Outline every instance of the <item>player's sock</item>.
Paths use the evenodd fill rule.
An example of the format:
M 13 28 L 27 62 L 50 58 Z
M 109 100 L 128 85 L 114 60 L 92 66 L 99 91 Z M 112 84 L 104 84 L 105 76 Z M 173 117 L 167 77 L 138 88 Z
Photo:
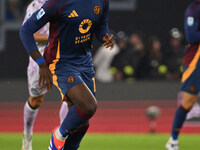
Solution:
M 61 141 L 65 141 L 66 139 L 66 137 L 63 137 L 60 132 L 58 127 L 55 131 L 55 137 L 57 137 L 57 139 Z
M 33 129 L 33 124 L 37 115 L 38 111 L 38 108 L 32 108 L 29 103 L 28 100 L 25 104 L 24 109 L 24 132 L 28 134 L 31 133 L 32 133 Z
M 75 131 L 75 130 L 80 128 L 81 125 L 92 117 L 93 116 L 84 112 L 79 108 L 75 106 L 72 106 L 69 110 L 68 114 L 67 115 L 61 125 L 59 129 L 60 132 L 63 137 L 65 137 L 71 132 Z
M 182 106 L 179 106 L 175 114 L 174 120 L 172 128 L 171 137 L 172 135 L 173 140 L 177 140 L 178 138 L 178 137 L 180 130 L 181 129 L 184 122 L 186 118 L 187 114 L 189 111 L 185 110 Z
M 83 125 L 74 133 L 69 135 L 65 142 L 64 149 L 62 150 L 77 150 L 79 148 L 80 144 L 81 141 L 87 131 L 89 127 L 89 123 Z
M 67 102 L 62 102 L 62 103 L 59 114 L 60 118 L 60 125 L 62 123 L 68 112 L 68 107 Z

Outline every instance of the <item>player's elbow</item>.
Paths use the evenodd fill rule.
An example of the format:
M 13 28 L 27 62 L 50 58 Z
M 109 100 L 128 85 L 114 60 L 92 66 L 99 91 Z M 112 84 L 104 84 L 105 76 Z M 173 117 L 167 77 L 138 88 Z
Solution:
M 25 28 L 27 27 L 22 26 L 20 29 L 19 35 L 22 42 L 27 52 L 30 54 L 32 51 L 37 49 L 37 46 L 35 42 L 33 37 L 33 33 L 27 29 Z
M 24 26 L 23 25 L 20 29 L 19 34 L 21 41 L 23 42 L 26 37 L 26 31 Z

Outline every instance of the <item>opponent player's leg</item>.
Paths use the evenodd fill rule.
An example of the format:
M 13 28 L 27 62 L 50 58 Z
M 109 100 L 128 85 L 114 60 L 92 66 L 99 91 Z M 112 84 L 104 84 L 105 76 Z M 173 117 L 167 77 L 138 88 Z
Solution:
M 61 150 L 64 145 L 65 140 L 68 136 L 70 134 L 74 132 L 78 129 L 91 118 L 96 111 L 97 106 L 97 102 L 95 98 L 91 92 L 88 88 L 84 83 L 81 83 L 74 86 L 68 90 L 67 95 L 74 105 L 70 108 L 68 113 L 66 117 L 60 127 L 53 132 L 51 142 L 49 148 L 49 150 Z
M 22 150 L 32 150 L 32 140 L 33 128 L 34 122 L 38 112 L 39 107 L 42 102 L 44 98 L 44 94 L 43 94 L 39 96 L 30 96 L 28 100 L 25 104 L 24 109 L 24 134 L 22 146 Z
M 27 70 L 28 82 L 29 95 L 30 95 L 28 100 L 25 104 L 24 109 L 24 135 L 23 139 L 22 148 L 24 150 L 32 150 L 32 140 L 33 128 L 34 122 L 38 112 L 39 107 L 41 104 L 44 98 L 44 95 L 46 91 L 41 91 L 43 90 L 39 88 L 39 69 L 36 63 L 31 59 L 30 60 L 29 65 Z
M 69 108 L 67 107 L 71 104 L 69 104 L 65 101 L 63 101 L 59 112 L 60 121 L 60 125 L 62 123 L 68 112 Z

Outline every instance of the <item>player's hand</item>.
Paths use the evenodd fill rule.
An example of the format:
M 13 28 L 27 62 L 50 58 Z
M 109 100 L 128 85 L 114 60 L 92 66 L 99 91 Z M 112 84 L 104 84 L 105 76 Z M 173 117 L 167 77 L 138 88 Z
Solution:
M 103 36 L 103 43 L 104 41 L 103 46 L 107 47 L 105 48 L 110 48 L 110 50 L 112 50 L 114 46 L 115 40 L 114 41 L 114 36 L 111 34 L 107 34 Z
M 53 85 L 52 80 L 52 75 L 50 71 L 46 62 L 42 63 L 39 65 L 39 72 L 40 76 L 39 79 L 39 83 L 40 89 L 41 87 L 44 91 L 45 87 L 49 92 L 50 88 L 51 90 Z

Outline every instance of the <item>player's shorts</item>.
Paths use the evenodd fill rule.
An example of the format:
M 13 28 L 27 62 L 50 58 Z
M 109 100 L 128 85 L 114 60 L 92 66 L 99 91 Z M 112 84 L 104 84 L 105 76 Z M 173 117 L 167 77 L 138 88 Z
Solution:
M 35 97 L 39 96 L 46 93 L 47 92 L 46 88 L 45 90 L 42 90 L 42 88 L 39 88 L 39 67 L 37 63 L 30 57 L 29 60 L 29 64 L 27 70 L 28 81 L 28 85 L 29 95 Z M 39 47 L 40 52 L 42 53 L 41 50 L 44 49 L 44 45 L 43 47 Z
M 58 75 L 54 74 L 53 77 L 53 81 L 55 86 L 56 85 L 60 91 L 62 98 L 63 101 L 65 97 L 65 96 L 69 89 L 76 85 L 81 83 L 85 83 L 90 90 L 93 94 L 95 97 L 96 95 L 96 90 L 94 74 L 92 72 L 92 74 L 84 72 L 66 72 L 65 74 L 67 75 Z
M 197 95 L 199 93 L 200 89 L 200 59 L 198 58 L 199 59 L 195 58 L 198 60 L 193 60 L 189 66 L 184 66 L 184 71 L 182 76 L 182 80 L 181 91 L 183 91 L 187 92 L 191 94 Z

